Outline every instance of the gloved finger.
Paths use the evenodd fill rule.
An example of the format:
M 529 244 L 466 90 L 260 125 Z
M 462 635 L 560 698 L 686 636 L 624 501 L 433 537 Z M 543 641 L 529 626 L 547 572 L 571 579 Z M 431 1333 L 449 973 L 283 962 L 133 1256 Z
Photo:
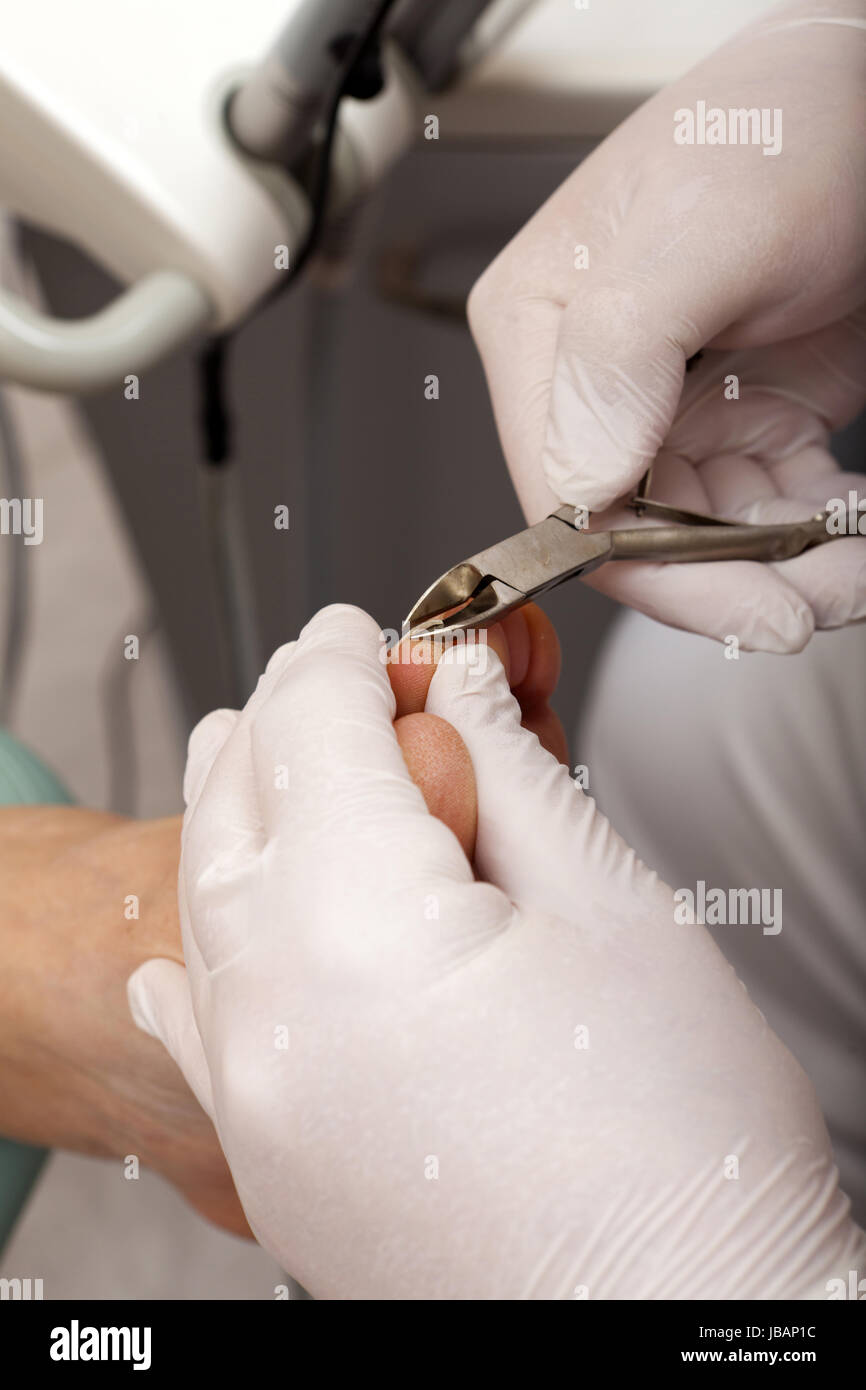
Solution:
M 186 808 L 192 809 L 197 802 L 215 760 L 236 725 L 241 713 L 237 711 L 225 708 L 213 711 L 201 719 L 190 734 L 187 747 L 187 757 L 183 780 L 183 797 Z
M 751 524 L 783 524 L 810 519 L 818 512 L 828 512 L 828 534 L 866 534 L 866 516 L 861 508 L 866 508 L 866 475 L 841 472 L 823 473 L 810 480 L 802 479 L 789 490 L 780 490 L 777 470 L 772 470 L 773 478 L 768 486 L 766 469 L 751 459 L 736 458 L 709 461 L 701 467 L 700 475 L 714 513 L 726 518 Z
M 537 734 L 541 742 L 563 762 L 568 763 L 568 742 L 560 721 L 548 702 L 557 684 L 561 668 L 561 650 L 555 628 L 546 613 L 534 603 L 529 603 L 509 614 L 502 622 L 475 634 L 477 642 L 486 642 L 502 661 L 509 683 L 521 707 L 524 726 Z M 423 711 L 427 693 L 437 663 L 447 648 L 444 642 L 406 638 L 389 655 L 388 672 L 397 703 L 397 720 Z M 471 832 L 474 840 L 474 810 Z M 465 847 L 463 831 L 458 836 Z M 451 825 L 448 816 L 439 816 Z
M 133 1020 L 139 1028 L 161 1042 L 179 1067 L 192 1091 L 211 1120 L 215 1121 L 215 1111 L 208 1065 L 194 1016 L 186 971 L 178 962 L 162 959 L 153 959 L 144 963 L 133 972 L 127 983 L 127 996 Z
M 849 492 L 854 491 L 860 499 L 866 497 L 866 474 L 843 472 L 836 461 L 827 453 L 825 466 L 814 466 L 818 461 L 816 452 L 810 459 L 810 450 L 770 466 L 780 495 L 806 501 L 816 510 L 826 510 L 832 502 L 833 510 L 837 510 L 839 500 L 847 510 L 849 506 Z M 866 534 L 866 521 L 862 528 Z
M 755 562 L 727 561 L 697 564 L 608 563 L 584 581 L 605 594 L 669 625 L 698 633 L 723 641 L 734 636 L 742 649 L 778 652 L 799 651 L 814 631 L 815 620 L 810 606 L 774 565 Z M 788 514 L 773 518 L 765 511 L 760 518 L 754 507 L 786 507 L 773 478 L 753 459 L 736 457 L 705 461 L 698 469 L 683 457 L 664 448 L 657 459 L 653 475 L 653 494 L 676 506 L 738 520 L 789 520 L 811 515 L 808 505 L 796 504 L 796 518 Z M 599 528 L 636 526 L 636 517 L 629 509 L 619 503 L 592 520 Z M 745 498 L 747 505 L 740 510 L 736 504 Z
M 583 289 L 576 292 L 561 316 L 556 342 L 542 464 L 552 492 L 563 501 L 598 511 L 635 487 L 662 447 L 675 416 L 685 380 L 686 361 L 719 331 L 748 300 L 748 278 L 728 247 L 719 247 L 715 274 L 707 275 L 707 259 L 713 258 L 718 237 L 709 208 L 692 217 L 678 235 L 676 256 L 659 256 L 660 248 L 670 243 L 671 231 L 660 222 L 660 210 L 668 211 L 665 198 L 636 208 L 616 243 L 587 272 Z
M 183 787 L 185 805 L 191 810 L 198 798 L 213 764 L 241 717 L 240 712 L 229 709 L 218 709 L 203 717 L 193 729 L 189 737 Z M 277 673 L 291 656 L 295 643 L 291 642 L 275 650 L 257 684 L 251 700 L 273 680 Z
M 702 563 L 669 563 L 619 562 L 606 564 L 584 581 L 602 593 L 668 625 L 708 636 L 721 642 L 734 636 L 742 649 L 781 653 L 800 651 L 814 632 L 815 621 L 810 605 L 780 571 L 781 567 L 754 562 L 732 560 Z
M 183 865 L 193 878 L 199 878 L 205 869 L 215 878 L 230 876 L 234 864 L 259 842 L 261 818 L 250 752 L 250 722 L 285 667 L 291 661 L 295 645 L 294 641 L 275 650 L 243 711 L 217 711 L 201 720 L 191 734 L 184 783 L 187 806 L 183 829 Z M 202 800 L 206 785 L 209 794 Z
M 325 843 L 338 844 L 345 862 L 337 875 L 328 859 L 326 876 L 335 892 L 334 879 L 345 875 L 344 890 L 351 895 L 366 881 L 397 883 L 411 870 L 413 877 L 440 873 L 471 881 L 471 870 L 454 837 L 427 811 L 422 794 L 411 779 L 393 728 L 395 702 L 386 671 L 382 634 L 374 620 L 357 608 L 335 605 L 318 613 L 301 633 L 293 658 L 252 721 L 252 752 L 258 793 L 267 837 L 278 840 L 286 861 L 307 866 L 322 860 Z
M 517 905 L 543 910 L 576 922 L 594 917 L 610 924 L 616 915 L 631 917 L 652 912 L 654 894 L 669 895 L 622 840 L 570 776 L 566 768 L 542 748 L 536 736 L 521 727 L 519 706 L 509 691 L 499 663 L 491 661 L 483 674 L 473 674 L 461 649 L 453 649 L 440 662 L 428 694 L 428 710 L 451 722 L 469 750 L 475 774 L 478 802 L 475 864 L 479 875 L 502 890 Z M 527 826 L 534 827 L 530 846 L 527 842 Z
M 709 440 L 715 455 L 745 454 L 769 468 L 816 445 L 825 451 L 823 461 L 813 456 L 812 467 L 826 471 L 836 467 L 827 449 L 830 432 L 841 429 L 857 416 L 866 398 L 866 336 L 862 312 L 809 333 L 763 347 L 752 347 L 725 352 L 708 348 L 686 376 L 682 397 L 665 447 L 696 461 L 705 458 Z
M 714 511 L 750 524 L 787 524 L 808 519 L 834 502 L 839 504 L 835 522 L 843 528 L 857 527 L 858 484 L 864 481 L 856 475 L 837 472 L 818 489 L 818 505 L 801 496 L 761 496 L 763 468 L 752 459 L 729 460 L 727 468 L 708 473 L 706 465 L 701 471 L 709 492 Z M 866 612 L 866 536 L 847 535 L 844 528 L 841 535 L 800 555 L 772 566 L 773 571 L 809 605 L 817 629 L 835 628 L 860 619 Z
M 561 668 L 561 651 L 555 627 L 545 612 L 534 603 L 529 603 L 511 613 L 501 622 L 477 634 L 478 640 L 485 640 L 503 662 L 509 681 L 526 716 L 535 721 L 542 712 L 546 717 L 546 705 L 557 685 Z M 388 670 L 397 705 L 397 717 L 422 711 L 436 662 L 445 650 L 445 643 L 406 638 L 389 653 Z
M 427 692 L 436 664 L 446 648 L 446 641 L 406 636 L 394 646 L 388 654 L 387 669 L 396 704 L 395 717 L 399 718 L 423 711 Z M 511 663 L 510 648 L 503 624 L 494 624 L 478 639 L 485 641 L 499 656 L 508 672 Z
M 511 275 L 496 268 L 520 257 L 518 246 L 507 249 L 474 287 L 466 307 L 470 325 L 482 362 L 503 451 L 522 509 L 530 524 L 538 521 L 560 505 L 540 467 L 550 392 L 550 379 L 562 309 L 561 297 L 551 290 L 549 297 L 531 285 L 525 288 L 511 283 Z
M 560 286 L 549 302 L 535 284 L 508 286 L 506 272 L 493 266 L 470 298 L 470 321 L 481 353 L 507 462 L 528 520 L 537 520 L 564 501 L 599 511 L 633 488 L 659 451 L 674 418 L 683 386 L 686 360 L 725 325 L 749 292 L 741 269 L 722 248 L 712 277 L 705 272 L 714 233 L 699 217 L 679 237 L 676 256 L 664 261 L 662 250 L 671 239 L 666 198 L 653 209 L 634 209 L 613 245 L 592 245 L 590 266 L 579 274 L 563 260 Z M 523 252 L 526 274 L 538 273 L 531 223 L 505 253 L 515 261 Z M 567 207 L 574 199 L 565 186 L 548 204 Z M 568 248 L 557 245 L 554 253 L 561 259 Z M 506 300 L 506 309 L 495 308 L 496 297 Z
M 828 510 L 848 512 L 851 491 L 857 496 L 866 494 L 866 479 L 861 475 L 841 472 L 827 450 L 810 444 L 802 452 L 798 450 L 779 461 L 767 462 L 743 454 L 715 455 L 699 464 L 697 475 L 706 498 L 705 508 L 713 514 L 727 519 L 757 524 L 773 524 L 808 519 L 818 511 Z M 669 500 L 668 490 L 677 491 L 683 465 L 680 460 L 676 480 L 672 485 L 669 468 L 663 500 Z
M 541 466 L 548 420 L 557 343 L 566 305 L 584 294 L 591 271 L 582 268 L 577 252 L 588 250 L 594 266 L 622 233 L 633 200 L 636 172 L 628 150 L 620 151 L 622 136 L 615 133 L 581 164 L 508 244 L 474 285 L 466 307 L 469 325 L 483 365 L 504 455 L 525 516 L 533 524 L 561 505 Z
M 837 628 L 866 617 L 866 538 L 844 537 L 813 549 L 775 566 L 776 571 L 790 587 L 800 593 L 812 610 L 816 627 L 820 629 Z

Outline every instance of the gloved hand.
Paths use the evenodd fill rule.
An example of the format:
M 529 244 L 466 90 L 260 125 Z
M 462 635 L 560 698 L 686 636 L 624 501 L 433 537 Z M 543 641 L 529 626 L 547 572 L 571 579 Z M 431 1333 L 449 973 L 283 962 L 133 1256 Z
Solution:
M 634 515 L 612 504 L 631 493 L 648 466 L 656 460 L 651 495 L 663 501 L 748 522 L 801 520 L 857 487 L 866 496 L 866 478 L 840 474 L 828 450 L 828 435 L 854 418 L 866 398 L 866 247 L 862 235 L 866 181 L 859 123 L 866 25 L 863 0 L 806 0 L 764 17 L 634 113 L 579 166 L 482 275 L 468 301 L 470 324 L 484 364 L 505 456 L 527 517 L 534 522 L 564 501 L 596 511 L 591 526 L 635 525 Z M 866 614 L 866 539 L 843 539 L 778 565 L 732 562 L 695 565 L 610 564 L 587 582 L 664 622 L 718 638 L 735 634 L 744 648 L 792 652 L 805 645 L 813 629 L 839 626 Z M 673 140 L 678 111 L 697 113 L 698 101 L 710 108 L 781 111 L 781 151 L 770 155 L 754 144 L 678 144 Z M 704 356 L 685 376 L 685 362 L 703 348 Z M 588 268 L 576 268 L 580 246 L 587 247 Z
M 149 961 L 130 979 L 130 1003 L 138 1025 L 162 1039 L 217 1125 L 250 1225 L 266 1248 L 318 1298 L 824 1297 L 826 1279 L 846 1276 L 862 1249 L 836 1182 L 827 1136 L 808 1080 L 763 1020 L 703 928 L 676 924 L 671 892 L 638 860 L 521 720 L 500 664 L 491 652 L 486 674 L 463 663 L 467 648 L 446 654 L 433 677 L 426 709 L 455 724 L 471 753 L 478 787 L 477 881 L 452 832 L 428 814 L 402 760 L 392 725 L 394 706 L 374 622 L 356 609 L 335 606 L 315 616 L 293 648 L 279 650 L 242 715 L 205 718 L 190 741 L 180 881 L 186 972 L 173 961 Z

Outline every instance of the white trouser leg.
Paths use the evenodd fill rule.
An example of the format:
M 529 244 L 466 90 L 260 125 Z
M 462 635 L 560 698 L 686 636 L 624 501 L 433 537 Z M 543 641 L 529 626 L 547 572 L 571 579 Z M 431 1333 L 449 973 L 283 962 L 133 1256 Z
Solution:
M 782 889 L 781 931 L 760 924 L 718 925 L 710 928 L 755 1001 L 813 1079 L 832 1136 L 843 1182 L 861 1222 L 866 1220 L 866 826 L 866 625 L 817 634 L 803 652 L 793 657 L 746 653 L 727 660 L 723 646 L 627 612 L 618 620 L 600 658 L 576 745 L 576 758 L 588 768 L 590 792 L 629 843 L 676 888 L 762 889 Z

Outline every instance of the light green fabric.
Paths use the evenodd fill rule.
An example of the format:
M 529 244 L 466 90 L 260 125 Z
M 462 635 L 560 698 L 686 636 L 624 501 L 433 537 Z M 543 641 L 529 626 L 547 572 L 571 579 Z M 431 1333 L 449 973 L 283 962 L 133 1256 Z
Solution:
M 4 730 L 0 729 L 0 805 L 49 804 L 71 804 L 72 799 L 56 777 L 31 753 Z
M 71 798 L 56 777 L 4 730 L 0 729 L 0 806 L 32 804 L 71 804 Z M 17 1143 L 0 1137 L 0 1249 L 5 1242 L 21 1210 L 47 1156 L 46 1150 Z

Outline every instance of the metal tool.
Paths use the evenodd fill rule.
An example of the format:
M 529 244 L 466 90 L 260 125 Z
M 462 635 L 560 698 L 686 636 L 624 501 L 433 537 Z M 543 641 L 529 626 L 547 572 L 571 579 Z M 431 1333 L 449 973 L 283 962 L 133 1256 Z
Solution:
M 403 624 L 404 635 L 442 635 L 490 625 L 543 592 L 567 580 L 584 577 L 609 561 L 626 560 L 678 563 L 737 559 L 774 562 L 791 558 L 812 547 L 837 538 L 826 529 L 827 512 L 821 512 L 804 522 L 768 525 L 741 524 L 653 501 L 640 488 L 629 504 L 637 514 L 673 524 L 590 532 L 586 510 L 564 505 L 542 521 L 458 563 L 433 583 L 417 601 Z

